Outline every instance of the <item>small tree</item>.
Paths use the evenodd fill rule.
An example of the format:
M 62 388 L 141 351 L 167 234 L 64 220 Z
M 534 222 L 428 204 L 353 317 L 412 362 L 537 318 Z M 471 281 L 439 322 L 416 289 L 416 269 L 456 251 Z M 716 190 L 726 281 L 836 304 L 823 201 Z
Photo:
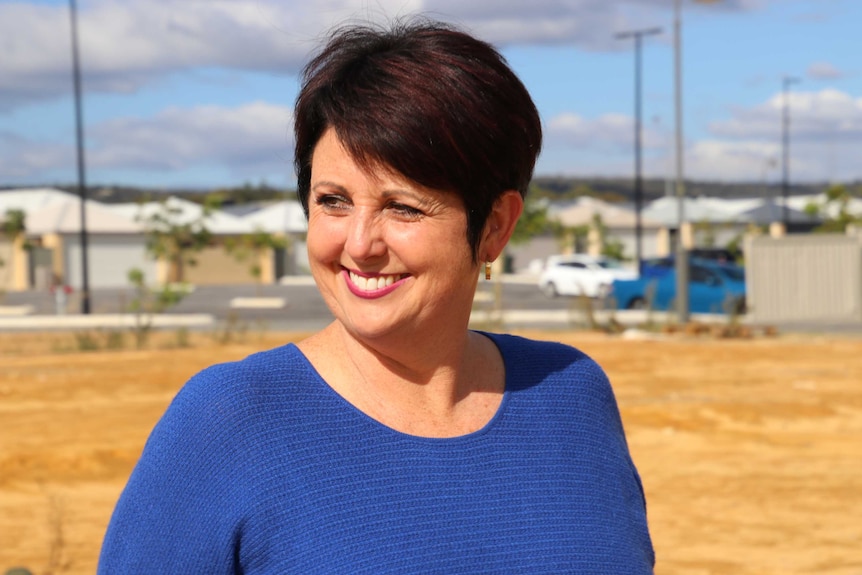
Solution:
M 260 263 L 264 255 L 274 250 L 287 248 L 289 242 L 286 238 L 273 235 L 257 227 L 254 232 L 242 236 L 236 239 L 230 238 L 225 244 L 226 249 L 239 263 L 249 263 L 249 273 L 256 280 L 258 295 L 262 284 L 262 269 Z
M 6 211 L 2 224 L 3 235 L 5 235 L 13 241 L 17 239 L 19 235 L 26 231 L 26 214 L 23 210 L 17 209 L 10 209 Z
M 593 216 L 593 225 L 598 232 L 601 244 L 601 255 L 610 258 L 622 261 L 629 259 L 625 255 L 624 245 L 621 240 L 612 236 L 608 228 L 604 223 L 600 214 L 596 213 Z
M 732 237 L 727 243 L 725 247 L 732 255 L 734 262 L 741 266 L 745 263 L 742 260 L 743 257 L 742 248 L 745 236 L 745 232 L 739 232 Z
M 811 203 L 805 207 L 805 212 L 812 216 L 822 218 L 823 222 L 813 231 L 822 232 L 837 232 L 842 233 L 846 230 L 848 225 L 862 223 L 862 214 L 854 214 L 849 211 L 849 202 L 854 196 L 844 184 L 833 184 L 824 191 L 825 198 L 822 203 Z
M 517 222 L 510 240 L 513 245 L 522 244 L 527 242 L 534 237 L 544 233 L 555 228 L 556 223 L 550 220 L 548 216 L 546 203 L 538 199 L 533 199 L 528 196 L 525 202 L 523 211 Z
M 146 344 L 152 329 L 153 315 L 161 313 L 181 301 L 187 292 L 173 288 L 169 283 L 156 291 L 151 290 L 146 284 L 146 278 L 144 272 L 138 268 L 133 268 L 127 271 L 127 278 L 134 291 L 133 298 L 129 306 L 130 311 L 134 312 L 135 318 L 134 334 L 137 349 L 142 349 Z
M 587 248 L 589 241 L 590 224 L 585 224 L 567 227 L 557 224 L 558 231 L 555 231 L 555 237 L 557 238 L 560 249 L 564 252 L 570 250 L 576 253 L 583 251 Z
M 694 224 L 694 230 L 697 235 L 699 240 L 698 244 L 705 247 L 716 247 L 716 228 L 715 224 L 707 219 L 702 219 Z
M 158 210 L 143 219 L 147 237 L 146 244 L 147 250 L 154 258 L 167 260 L 169 267 L 168 282 L 183 282 L 185 278 L 185 267 L 197 265 L 196 255 L 212 243 L 212 235 L 206 224 L 212 213 L 218 206 L 218 200 L 207 199 L 199 216 L 191 220 L 184 220 L 182 216 L 183 212 L 181 208 L 172 204 L 168 200 L 161 202 Z
M 16 254 L 15 245 L 18 240 L 26 231 L 26 212 L 20 209 L 8 209 L 0 223 L 0 229 L 5 237 L 7 237 L 12 247 L 11 255 L 13 259 L 10 263 L 10 268 L 14 271 L 14 259 Z M 22 245 L 23 249 L 30 249 L 30 244 L 24 240 Z M 6 262 L 0 257 L 0 267 L 6 267 Z

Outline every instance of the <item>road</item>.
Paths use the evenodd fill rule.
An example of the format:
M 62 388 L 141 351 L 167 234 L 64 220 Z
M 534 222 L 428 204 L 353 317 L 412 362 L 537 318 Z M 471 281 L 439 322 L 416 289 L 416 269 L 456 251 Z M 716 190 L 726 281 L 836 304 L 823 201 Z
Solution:
M 294 279 L 281 285 L 239 285 L 199 286 L 164 313 L 170 316 L 201 314 L 210 315 L 216 323 L 231 322 L 264 326 L 274 329 L 318 329 L 331 321 L 332 316 L 313 282 L 307 277 Z M 538 325 L 566 321 L 568 311 L 582 304 L 574 298 L 548 298 L 539 291 L 533 278 L 518 276 L 508 276 L 501 283 L 479 281 L 474 309 L 480 317 L 493 312 L 495 305 L 494 295 L 498 288 L 502 296 L 502 310 L 506 313 L 517 312 L 523 320 Z M 1 302 L 9 314 L 27 309 L 26 317 L 57 315 L 54 296 L 46 291 L 8 292 Z M 91 311 L 93 315 L 130 313 L 137 298 L 133 288 L 105 288 L 91 290 Z M 68 298 L 67 315 L 78 314 L 81 299 L 74 293 Z
M 185 325 L 191 328 L 208 328 L 233 323 L 235 327 L 295 331 L 314 331 L 328 324 L 332 317 L 310 277 L 297 277 L 284 284 L 259 286 L 247 285 L 199 286 L 163 314 L 164 327 Z M 537 287 L 535 278 L 514 275 L 504 277 L 501 282 L 479 280 L 471 325 L 477 328 L 546 328 L 587 327 L 589 323 L 584 302 L 579 298 L 568 297 L 548 298 Z M 57 318 L 53 295 L 46 291 L 8 292 L 0 301 L 0 331 L 50 329 L 82 329 L 100 326 L 97 322 L 87 324 L 71 322 L 80 309 L 80 301 L 74 293 L 69 297 L 67 317 Z M 91 315 L 105 318 L 104 327 L 118 326 L 117 317 L 133 322 L 131 310 L 136 297 L 132 288 L 94 289 L 91 296 Z M 775 325 L 782 332 L 838 334 L 862 336 L 862 324 L 855 321 L 812 321 Z M 613 312 L 613 318 L 625 326 L 640 326 L 650 319 L 641 309 Z M 728 317 L 693 314 L 692 319 L 709 323 L 725 323 Z M 502 323 L 495 308 L 494 294 L 498 288 L 502 296 Z M 655 311 L 650 320 L 660 323 L 674 320 Z M 599 322 L 607 323 L 609 316 L 599 311 L 594 315 Z M 601 309 L 601 302 L 592 301 L 594 309 Z

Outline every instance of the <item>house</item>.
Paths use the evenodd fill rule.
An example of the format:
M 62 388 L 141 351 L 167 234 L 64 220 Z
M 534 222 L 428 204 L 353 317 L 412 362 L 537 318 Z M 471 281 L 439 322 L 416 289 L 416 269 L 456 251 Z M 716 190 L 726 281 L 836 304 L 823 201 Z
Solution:
M 47 289 L 56 283 L 73 286 L 82 286 L 83 268 L 81 225 L 81 201 L 72 195 L 70 200 L 52 203 L 44 208 L 28 213 L 26 221 L 26 235 L 32 245 L 29 286 L 38 289 Z M 133 268 L 139 268 L 150 278 L 154 277 L 155 263 L 147 254 L 145 237 L 139 224 L 114 212 L 107 205 L 87 199 L 84 210 L 87 232 L 87 265 L 89 285 L 93 287 L 117 287 L 129 285 L 128 272 Z
M 141 269 L 147 283 L 159 285 L 179 279 L 197 285 L 262 283 L 273 283 L 283 275 L 300 271 L 308 266 L 302 264 L 304 256 L 305 218 L 297 202 L 288 202 L 275 205 L 241 217 L 219 210 L 205 211 L 202 205 L 177 197 L 168 197 L 164 201 L 126 204 L 107 204 L 88 199 L 84 204 L 86 228 L 88 284 L 91 289 L 129 286 L 129 272 L 133 269 Z M 25 213 L 25 231 L 17 237 L 0 236 L 0 290 L 48 289 L 57 282 L 79 288 L 83 283 L 83 265 L 81 222 L 81 202 L 78 196 L 54 188 L 15 190 L 0 192 L 0 218 L 11 210 L 19 210 Z M 173 225 L 203 223 L 212 237 L 212 244 L 193 254 L 197 265 L 183 267 L 181 279 L 176 264 L 154 259 L 147 248 L 148 230 L 166 219 Z M 272 250 L 258 255 L 260 262 L 250 261 L 249 255 L 225 249 L 259 229 L 289 237 L 291 250 Z M 251 272 L 253 267 L 261 272 L 257 276 Z
M 275 255 L 275 277 L 280 278 L 284 276 L 296 275 L 308 272 L 309 266 L 305 241 L 307 230 L 307 220 L 299 201 L 280 201 L 243 216 L 242 219 L 254 230 L 260 230 L 287 240 L 285 248 Z
M 681 203 L 676 196 L 668 195 L 647 203 L 641 208 L 641 257 L 646 258 L 669 255 L 673 252 L 677 234 L 681 232 L 684 245 L 688 248 L 711 246 L 725 246 L 757 230 L 768 229 L 772 235 L 782 235 L 781 224 L 785 213 L 782 198 L 763 197 L 734 199 L 706 197 L 685 197 Z M 549 216 L 570 231 L 566 237 L 558 238 L 549 234 L 535 238 L 526 245 L 509 247 L 515 270 L 534 269 L 533 263 L 555 253 L 584 252 L 599 254 L 603 248 L 601 235 L 619 242 L 626 257 L 633 258 L 637 250 L 636 232 L 637 218 L 634 208 L 629 204 L 611 204 L 595 198 L 581 197 L 574 202 L 549 206 Z M 808 197 L 797 196 L 790 198 L 787 204 L 787 214 L 791 231 L 808 232 L 821 223 L 820 219 L 807 213 L 805 207 L 811 203 L 822 203 L 825 198 L 820 195 Z M 587 235 L 576 238 L 571 232 L 574 228 L 588 228 Z M 849 209 L 862 212 L 862 207 L 854 204 Z M 680 227 L 680 208 L 682 208 L 683 221 Z M 603 229 L 599 231 L 598 221 Z

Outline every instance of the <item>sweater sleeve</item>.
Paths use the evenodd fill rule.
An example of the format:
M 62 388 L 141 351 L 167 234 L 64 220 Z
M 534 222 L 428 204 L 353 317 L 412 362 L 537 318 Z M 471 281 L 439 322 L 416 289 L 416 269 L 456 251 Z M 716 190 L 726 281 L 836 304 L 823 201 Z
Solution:
M 103 543 L 98 574 L 206 573 L 218 574 L 235 572 L 245 495 L 248 491 L 244 472 L 243 423 L 244 401 L 229 363 L 207 369 L 190 380 L 177 395 L 149 437 L 142 454 L 116 506 Z
M 656 560 L 648 528 L 645 496 L 642 482 L 629 450 L 618 404 L 608 376 L 598 363 L 580 350 L 561 343 L 527 340 L 510 336 L 496 335 L 495 339 L 507 359 L 507 371 L 518 390 L 543 389 L 542 394 L 535 394 L 552 421 L 557 420 L 555 429 L 564 436 L 557 439 L 562 443 L 569 441 L 573 447 L 569 453 L 588 474 L 587 491 L 603 494 L 600 498 L 590 499 L 597 507 L 599 516 L 606 518 L 605 527 L 614 530 L 621 545 L 617 552 L 618 557 L 626 557 L 627 569 L 611 572 L 651 573 Z

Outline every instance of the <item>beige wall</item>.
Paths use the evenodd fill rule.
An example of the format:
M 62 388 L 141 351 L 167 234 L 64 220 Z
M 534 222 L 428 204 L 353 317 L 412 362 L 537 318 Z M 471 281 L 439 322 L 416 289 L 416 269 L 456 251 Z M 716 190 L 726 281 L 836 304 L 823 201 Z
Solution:
M 52 250 L 52 270 L 54 274 L 65 281 L 67 276 L 65 266 L 63 238 L 60 234 L 45 234 L 42 238 L 42 244 L 44 247 Z
M 757 322 L 804 321 L 862 321 L 862 237 L 840 234 L 792 234 L 776 238 L 764 235 L 748 238 L 745 250 L 747 298 L 751 315 Z
M 258 281 L 250 274 L 251 260 L 249 259 L 244 262 L 238 262 L 232 255 L 228 254 L 222 246 L 212 246 L 196 254 L 197 265 L 186 267 L 185 272 L 185 281 L 194 285 L 243 284 L 254 284 Z M 262 279 L 267 279 L 267 270 L 263 269 Z M 269 275 L 271 279 L 272 273 L 270 269 Z M 273 260 L 270 255 L 269 260 Z
M 27 290 L 29 286 L 29 255 L 28 251 L 24 249 L 25 238 L 22 233 L 14 242 L 10 242 L 7 238 L 0 238 L 0 257 L 3 261 L 3 265 L 0 268 L 0 290 L 5 291 L 18 291 Z
M 5 237 L 0 239 L 0 260 L 2 260 L 2 265 L 0 265 L 0 291 L 9 291 L 13 289 L 13 277 L 14 273 L 12 268 L 13 262 L 13 248 L 12 243 Z

